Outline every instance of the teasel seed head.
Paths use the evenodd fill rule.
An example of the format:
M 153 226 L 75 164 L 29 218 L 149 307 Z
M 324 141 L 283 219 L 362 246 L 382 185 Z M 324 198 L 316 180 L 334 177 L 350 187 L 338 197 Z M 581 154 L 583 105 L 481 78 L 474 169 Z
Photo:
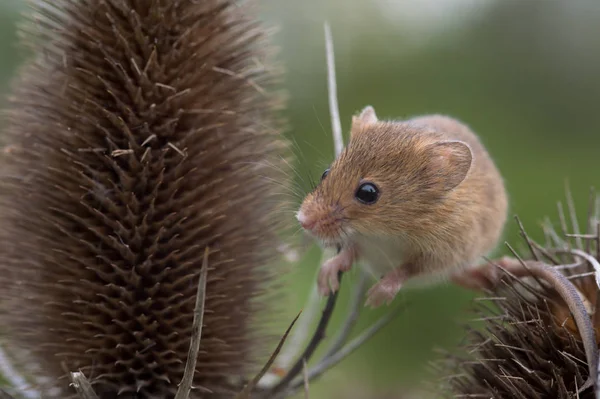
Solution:
M 69 371 L 83 371 L 100 398 L 171 398 L 182 376 L 189 346 L 197 284 L 205 248 L 211 247 L 204 322 L 194 385 L 227 395 L 234 391 L 231 381 L 257 368 L 264 359 L 256 353 L 268 336 L 260 325 L 271 308 L 281 217 L 281 186 L 286 186 L 288 146 L 281 133 L 285 125 L 279 114 L 285 102 L 274 86 L 281 76 L 265 27 L 258 21 L 253 4 L 229 0 L 122 0 L 41 0 L 33 4 L 34 14 L 22 32 L 35 57 L 23 67 L 14 85 L 2 132 L 4 148 L 0 158 L 0 332 L 7 351 L 17 356 L 21 367 L 34 376 L 45 397 L 71 395 Z M 197 398 L 204 390 L 194 390 Z
M 536 398 L 595 398 L 594 387 L 577 394 L 578 390 L 589 374 L 584 347 L 572 314 L 564 300 L 551 288 L 543 282 L 533 278 L 519 279 L 504 274 L 503 281 L 484 297 L 477 298 L 473 307 L 483 325 L 467 327 L 465 342 L 457 353 L 448 354 L 443 361 L 434 366 L 445 375 L 441 390 L 445 397 L 463 398 L 470 397 L 530 399 Z M 563 206 L 559 204 L 560 233 L 547 220 L 544 224 L 545 244 L 538 244 L 527 234 L 518 218 L 521 234 L 530 252 L 524 258 L 538 259 L 558 267 L 570 280 L 581 296 L 594 325 L 597 340 L 599 319 L 595 311 L 599 292 L 592 263 L 598 263 L 600 247 L 598 235 L 599 203 L 593 190 L 590 195 L 590 203 L 585 234 L 580 233 L 571 193 L 567 189 L 567 206 L 571 226 L 568 227 Z

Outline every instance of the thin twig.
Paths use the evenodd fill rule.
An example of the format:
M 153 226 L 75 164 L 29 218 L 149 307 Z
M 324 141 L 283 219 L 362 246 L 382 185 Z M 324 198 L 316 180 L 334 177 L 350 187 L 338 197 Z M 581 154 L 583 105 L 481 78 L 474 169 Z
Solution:
M 196 298 L 193 321 L 191 341 L 183 377 L 174 399 L 187 399 L 192 388 L 196 365 L 201 340 L 206 290 L 208 267 L 208 256 L 210 251 L 209 247 L 206 247 L 203 260 L 202 268 L 200 274 Z M 209 393 L 213 392 L 205 388 L 199 387 L 204 391 Z
M 305 399 L 309 399 L 309 384 L 308 371 L 306 362 L 304 362 L 303 367 L 303 371 L 304 393 L 304 397 Z
M 558 213 L 560 224 L 562 236 L 565 237 L 564 243 L 567 249 L 572 249 L 571 240 L 570 241 L 566 235 L 568 232 L 567 226 L 566 219 L 562 202 L 558 201 L 557 204 Z
M 325 332 L 336 304 L 339 290 L 330 295 L 327 300 L 327 302 L 316 330 L 307 346 L 300 357 L 284 377 L 280 380 L 278 384 L 270 390 L 270 394 L 273 395 L 282 391 L 285 390 L 289 383 L 297 377 L 301 373 L 302 367 L 304 361 L 308 362 L 314 353 L 320 343 L 325 337 Z M 338 274 L 338 278 L 341 283 L 343 273 L 339 272 Z
M 593 228 L 594 216 L 595 216 L 594 212 L 596 201 L 596 195 L 594 187 L 590 187 L 589 199 L 588 200 L 587 222 L 586 231 L 587 235 L 592 237 L 595 241 L 598 235 L 597 231 L 594 235 Z M 591 253 L 592 240 L 586 240 L 586 245 L 585 250 L 587 253 Z
M 567 246 L 566 242 L 562 239 L 560 237 L 558 233 L 549 218 L 544 218 L 544 222 L 542 224 L 543 231 L 546 236 L 547 240 L 545 247 L 559 247 L 557 246 L 565 247 Z
M 309 370 L 308 374 L 308 378 L 311 382 L 322 375 L 326 371 L 343 360 L 371 338 L 391 321 L 400 313 L 400 311 L 405 309 L 405 306 L 401 306 L 383 316 L 369 328 L 353 340 L 341 348 L 338 352 L 324 360 Z M 293 393 L 302 385 L 302 381 L 298 381 L 291 386 L 290 389 Z
M 367 286 L 367 272 L 361 269 L 358 284 L 353 289 L 353 296 L 348 315 L 342 325 L 339 329 L 340 331 L 338 335 L 334 340 L 332 344 L 323 357 L 324 359 L 333 355 L 345 344 L 354 326 L 358 319 L 361 309 L 363 309 L 362 303 Z
M 303 346 L 307 341 L 312 323 L 318 313 L 320 302 L 320 298 L 317 285 L 313 284 L 308 298 L 305 304 L 297 326 L 292 333 L 275 362 L 275 369 L 286 371 L 291 367 L 292 362 L 300 356 Z M 269 387 L 269 380 L 272 376 L 268 373 L 259 381 L 258 386 Z
M 252 391 L 257 384 L 260 380 L 270 368 L 275 360 L 288 336 L 294 325 L 300 316 L 301 312 L 299 312 L 287 329 L 286 331 L 280 340 L 275 350 L 261 370 L 244 388 L 238 395 L 236 395 L 235 399 L 249 399 Z
M 546 222 L 542 226 L 542 228 L 546 237 L 546 247 L 550 247 L 553 245 L 549 242 L 554 240 L 556 245 L 560 245 L 559 238 L 550 221 L 546 219 Z M 560 259 L 553 255 L 545 248 L 533 240 L 531 241 L 535 248 L 551 261 L 554 265 L 558 265 L 562 263 Z
M 532 255 L 536 261 L 539 261 L 539 258 L 536 252 L 528 234 L 527 234 L 521 221 L 517 214 L 516 216 L 515 214 L 515 219 L 518 225 L 521 235 L 525 240 L 529 248 Z
M 71 375 L 72 385 L 75 389 L 81 399 L 98 399 L 97 395 L 94 391 L 90 383 L 86 378 L 82 372 L 72 372 Z
M 335 63 L 334 50 L 331 30 L 328 23 L 326 21 L 324 25 L 325 35 L 327 70 L 328 92 L 329 106 L 334 144 L 336 158 L 340 154 L 344 146 L 343 141 L 342 131 L 339 113 L 339 109 L 337 95 L 337 87 L 335 69 Z
M 573 232 L 575 235 L 580 234 L 579 226 L 576 213 L 570 185 L 568 179 L 565 182 L 565 190 L 567 205 L 567 207 L 571 221 Z M 583 243 L 581 237 L 575 237 L 576 245 L 579 248 L 583 249 Z

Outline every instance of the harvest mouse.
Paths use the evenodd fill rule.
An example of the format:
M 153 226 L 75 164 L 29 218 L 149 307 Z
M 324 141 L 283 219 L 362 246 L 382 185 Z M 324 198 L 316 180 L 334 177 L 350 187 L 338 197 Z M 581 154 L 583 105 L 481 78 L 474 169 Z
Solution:
M 439 115 L 422 116 L 402 121 L 379 120 L 373 107 L 367 106 L 357 115 L 353 116 L 349 143 L 324 173 L 318 186 L 305 197 L 296 216 L 302 227 L 328 247 L 338 247 L 340 252 L 321 266 L 318 278 L 319 293 L 326 295 L 339 289 L 338 272 L 349 270 L 354 262 L 359 261 L 380 280 L 367 293 L 367 305 L 377 307 L 385 303 L 389 304 L 406 282 L 418 278 L 428 282 L 449 279 L 462 285 L 461 271 L 476 265 L 480 259 L 494 249 L 501 236 L 507 216 L 508 201 L 502 177 L 480 140 L 466 125 L 450 117 Z

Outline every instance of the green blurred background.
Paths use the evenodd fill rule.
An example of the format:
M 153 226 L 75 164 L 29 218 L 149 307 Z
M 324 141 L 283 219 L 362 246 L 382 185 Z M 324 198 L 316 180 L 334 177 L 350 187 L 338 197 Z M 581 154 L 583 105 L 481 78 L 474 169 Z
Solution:
M 288 115 L 297 156 L 298 186 L 306 193 L 310 176 L 316 181 L 333 156 L 327 100 L 323 30 L 323 20 L 330 21 L 335 44 L 339 102 L 343 129 L 347 132 L 351 115 L 367 104 L 374 106 L 380 118 L 402 118 L 429 113 L 446 113 L 467 122 L 482 138 L 505 177 L 511 200 L 511 214 L 519 214 L 533 238 L 541 239 L 540 221 L 547 215 L 557 221 L 556 202 L 564 198 L 564 180 L 569 179 L 581 217 L 587 207 L 588 188 L 596 184 L 600 138 L 600 3 L 596 0 L 559 1 L 513 0 L 301 0 L 294 1 L 268 0 L 264 2 L 264 19 L 280 27 L 276 37 L 287 72 L 285 86 L 290 96 Z M 442 286 L 404 292 L 394 306 L 407 299 L 411 304 L 393 324 L 311 387 L 311 398 L 368 398 L 372 393 L 399 392 L 421 388 L 435 377 L 428 373 L 428 362 L 437 358 L 436 348 L 454 348 L 465 333 L 459 324 L 467 319 L 470 294 L 456 287 Z M 8 90 L 9 81 L 24 58 L 17 42 L 16 25 L 25 9 L 20 0 L 0 0 L 0 96 L 3 102 Z M 292 283 L 282 326 L 302 307 L 319 263 L 319 249 L 313 246 L 298 265 L 282 266 L 282 273 Z M 338 312 L 329 333 L 333 334 L 345 308 L 350 286 L 358 276 L 350 272 L 344 279 Z M 385 312 L 364 310 L 357 329 L 364 328 Z M 505 239 L 513 244 L 520 244 L 513 219 L 509 221 Z M 289 198 L 298 203 L 301 197 Z

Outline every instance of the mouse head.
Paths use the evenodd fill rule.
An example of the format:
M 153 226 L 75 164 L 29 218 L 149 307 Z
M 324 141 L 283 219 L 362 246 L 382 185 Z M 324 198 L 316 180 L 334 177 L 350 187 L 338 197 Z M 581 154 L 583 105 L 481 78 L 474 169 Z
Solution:
M 445 139 L 441 133 L 429 127 L 408 122 L 397 122 L 379 121 L 372 106 L 366 106 L 359 115 L 353 117 L 350 142 L 341 154 L 323 174 L 316 189 L 306 196 L 297 214 L 298 219 L 303 228 L 329 246 L 349 244 L 355 235 L 380 236 L 407 236 L 435 221 L 435 217 L 447 206 L 446 201 L 467 176 L 473 160 L 471 148 L 465 142 Z

